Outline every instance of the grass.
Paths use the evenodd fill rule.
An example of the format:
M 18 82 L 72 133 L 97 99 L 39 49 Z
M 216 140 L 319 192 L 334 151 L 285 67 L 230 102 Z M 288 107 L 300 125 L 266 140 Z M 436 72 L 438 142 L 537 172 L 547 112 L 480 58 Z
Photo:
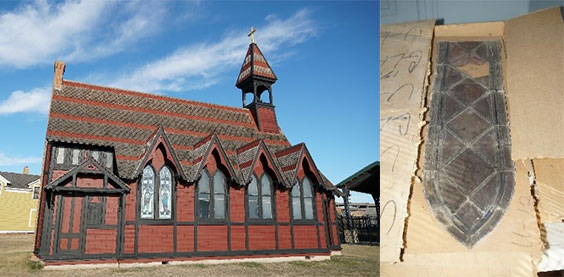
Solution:
M 331 260 L 316 262 L 299 261 L 283 263 L 268 263 L 246 262 L 231 264 L 208 265 L 202 264 L 178 265 L 165 265 L 152 267 L 116 268 L 83 269 L 59 270 L 44 270 L 41 263 L 30 259 L 32 254 L 34 235 L 16 235 L 0 235 L 0 276 L 7 276 L 139 276 L 157 276 L 161 277 L 170 276 L 274 276 L 334 276 L 338 275 L 349 276 L 379 276 L 379 247 L 352 245 L 343 245 L 342 256 L 333 256 Z

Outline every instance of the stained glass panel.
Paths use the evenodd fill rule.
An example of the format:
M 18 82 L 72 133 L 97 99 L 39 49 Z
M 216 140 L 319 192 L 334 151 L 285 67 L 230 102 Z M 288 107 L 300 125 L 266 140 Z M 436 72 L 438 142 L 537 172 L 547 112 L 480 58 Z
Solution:
M 143 171 L 142 180 L 141 201 L 142 205 L 141 210 L 141 218 L 153 218 L 154 214 L 153 212 L 154 202 L 153 203 L 154 195 L 154 172 L 151 166 L 146 166 Z
M 159 174 L 160 179 L 159 196 L 159 219 L 170 219 L 172 211 L 171 205 L 172 197 L 171 199 L 172 191 L 171 187 L 172 179 L 171 172 L 167 167 L 163 167 Z

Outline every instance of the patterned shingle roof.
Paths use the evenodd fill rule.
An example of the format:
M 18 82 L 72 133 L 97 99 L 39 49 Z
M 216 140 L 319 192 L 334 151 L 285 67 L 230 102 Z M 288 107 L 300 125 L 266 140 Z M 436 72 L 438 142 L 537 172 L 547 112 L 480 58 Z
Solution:
M 261 77 L 271 81 L 276 81 L 277 78 L 266 60 L 264 56 L 258 47 L 255 43 L 250 43 L 249 47 L 242 66 L 236 85 L 238 85 L 250 77 Z
M 216 134 L 228 156 L 236 156 L 236 149 L 258 139 L 262 139 L 274 153 L 291 145 L 283 133 L 263 133 L 258 130 L 249 110 L 185 100 L 86 84 L 64 80 L 62 88 L 53 90 L 47 133 L 47 140 L 81 144 L 113 147 L 116 155 L 119 177 L 132 179 L 138 162 L 146 151 L 147 141 L 151 139 L 157 129 L 162 126 L 184 168 L 186 175 L 190 176 L 192 153 L 196 144 L 209 135 Z
M 248 182 L 251 163 L 257 159 L 257 151 L 262 147 L 277 172 L 291 171 L 291 173 L 281 173 L 280 180 L 282 184 L 289 187 L 294 184 L 295 173 L 301 153 L 304 153 L 305 145 L 301 144 L 292 147 L 284 134 L 280 132 L 268 133 L 259 131 L 249 110 L 179 99 L 64 80 L 61 88 L 53 90 L 47 133 L 47 140 L 85 145 L 106 146 L 114 148 L 117 167 L 117 174 L 120 178 L 135 179 L 139 173 L 139 166 L 157 136 L 165 136 L 182 168 L 184 177 L 190 182 L 195 181 L 207 155 L 214 146 L 219 147 L 226 160 L 236 182 L 242 185 Z M 326 179 L 321 178 L 324 186 L 333 187 Z
M 0 176 L 4 178 L 9 181 L 9 187 L 14 188 L 28 188 L 27 185 L 35 181 L 39 180 L 40 176 L 37 175 L 23 174 L 8 172 L 0 172 Z

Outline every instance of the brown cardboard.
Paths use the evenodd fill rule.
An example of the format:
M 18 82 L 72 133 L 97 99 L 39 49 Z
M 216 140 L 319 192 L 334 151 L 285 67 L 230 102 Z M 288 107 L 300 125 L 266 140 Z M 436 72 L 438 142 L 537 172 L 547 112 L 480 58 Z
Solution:
M 390 262 L 398 262 L 403 244 L 404 220 L 407 215 L 407 203 L 410 192 L 412 177 L 415 171 L 419 145 L 421 141 L 420 132 L 425 88 L 428 83 L 429 67 L 428 63 L 430 52 L 434 20 L 383 26 L 381 27 L 381 119 L 380 124 L 381 170 L 381 182 L 380 199 L 381 207 L 380 232 L 381 236 L 380 257 L 381 261 Z
M 538 201 L 538 208 L 540 215 L 541 223 L 562 222 L 564 219 L 564 159 L 543 159 L 533 161 L 535 175 L 536 189 Z
M 557 222 L 564 214 L 564 158 L 564 130 L 564 77 L 564 30 L 559 7 L 522 16 L 506 22 L 492 22 L 436 26 L 433 40 L 472 40 L 501 39 L 505 51 L 502 57 L 504 80 L 512 140 L 512 155 L 516 168 L 515 192 L 507 211 L 495 229 L 469 250 L 447 233 L 436 220 L 430 211 L 423 193 L 422 185 L 417 177 L 413 179 L 412 193 L 406 207 L 408 214 L 404 232 L 404 251 L 401 262 L 391 263 L 389 259 L 382 259 L 381 268 L 382 276 L 531 276 L 536 274 L 536 263 L 540 260 L 543 243 L 542 222 Z M 468 68 L 467 73 L 480 75 L 484 68 Z M 417 165 L 422 166 L 424 151 L 422 146 Z M 384 153 L 381 157 L 383 165 L 389 158 Z M 394 194 L 389 186 L 383 194 Z M 424 103 L 429 101 L 427 93 L 423 93 Z M 388 183 L 382 178 L 382 192 Z M 536 186 L 532 190 L 530 182 L 536 180 Z M 524 162 L 533 158 L 533 164 Z M 382 208 L 386 204 L 381 197 Z M 382 235 L 382 244 L 387 239 Z M 382 119 L 386 114 L 382 108 Z M 407 107 L 415 106 L 401 103 Z M 417 170 L 419 177 L 422 170 Z M 381 229 L 381 234 L 388 230 Z M 394 108 L 399 109 L 398 103 Z M 425 125 L 424 121 L 418 125 Z
M 516 167 L 516 185 L 513 200 L 502 220 L 494 230 L 475 246 L 471 249 L 466 248 L 452 237 L 436 220 L 431 213 L 424 197 L 421 183 L 416 183 L 413 188 L 413 192 L 410 202 L 410 215 L 406 231 L 406 239 L 405 260 L 410 254 L 414 257 L 426 253 L 470 253 L 475 256 L 479 256 L 483 253 L 492 251 L 517 252 L 527 253 L 531 261 L 540 259 L 540 251 L 541 241 L 529 185 L 528 171 L 522 162 L 517 162 Z
M 554 8 L 526 15 L 507 21 L 504 35 L 507 60 L 505 69 L 507 82 L 506 87 L 508 96 L 509 116 L 512 123 L 511 129 L 512 143 L 512 156 L 514 160 L 533 158 L 564 158 L 564 114 L 561 109 L 564 105 L 564 28 L 560 8 Z

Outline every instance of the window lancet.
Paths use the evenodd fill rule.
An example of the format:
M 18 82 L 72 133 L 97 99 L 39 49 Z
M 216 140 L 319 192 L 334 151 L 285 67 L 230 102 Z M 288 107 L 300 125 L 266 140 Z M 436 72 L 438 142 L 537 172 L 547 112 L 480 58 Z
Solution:
M 141 180 L 141 190 L 140 203 L 141 207 L 140 216 L 141 219 L 171 219 L 172 215 L 173 183 L 173 175 L 169 167 L 163 166 L 156 176 L 154 169 L 149 164 L 144 168 Z
M 171 187 L 172 180 L 170 171 L 167 167 L 163 167 L 159 174 L 160 178 L 159 191 L 159 219 L 170 219 L 172 214 L 171 201 L 172 190 Z
M 151 166 L 146 166 L 143 172 L 142 178 L 141 201 L 142 206 L 141 211 L 141 218 L 153 218 L 154 214 L 153 211 L 154 203 L 153 205 L 154 193 L 154 172 Z
M 314 219 L 313 202 L 314 197 L 312 185 L 310 180 L 306 175 L 301 182 L 299 181 L 296 182 L 291 191 L 292 218 L 296 220 L 305 219 L 309 220 Z
M 198 182 L 198 214 L 200 218 L 226 219 L 227 195 L 226 197 L 227 180 L 224 174 L 221 170 L 217 170 L 211 177 L 207 171 L 208 170 L 204 170 L 200 179 Z
M 251 181 L 247 188 L 247 198 L 249 214 L 249 218 L 254 219 L 272 219 L 273 217 L 272 203 L 273 191 L 272 186 L 272 182 L 270 178 L 267 174 L 263 174 L 260 180 L 260 185 L 255 175 L 252 175 Z

